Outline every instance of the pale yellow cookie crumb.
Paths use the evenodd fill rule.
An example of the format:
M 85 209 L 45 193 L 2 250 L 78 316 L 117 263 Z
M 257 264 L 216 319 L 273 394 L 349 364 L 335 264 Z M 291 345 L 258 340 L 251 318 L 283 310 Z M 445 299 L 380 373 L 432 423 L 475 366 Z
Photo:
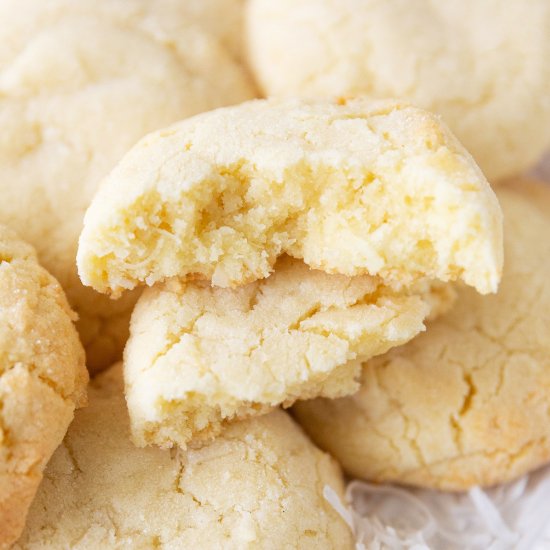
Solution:
M 540 185 L 535 194 L 539 200 L 504 186 L 497 192 L 504 211 L 506 264 L 498 295 L 482 297 L 468 289 L 461 289 L 455 309 L 427 327 L 427 332 L 401 348 L 368 362 L 364 368 L 359 393 L 336 401 L 318 400 L 296 404 L 294 413 L 316 442 L 338 459 L 350 475 L 380 482 L 396 482 L 449 490 L 464 490 L 475 485 L 491 485 L 509 481 L 550 461 L 550 239 L 550 188 Z
M 317 550 L 354 549 L 353 538 L 348 527 L 322 495 L 327 485 L 343 498 L 343 479 L 334 460 L 315 447 L 285 412 L 277 411 L 263 417 L 234 424 L 209 445 L 198 450 L 173 452 L 156 449 L 138 449 L 130 442 L 127 413 L 119 370 L 102 375 L 92 383 L 90 390 L 90 406 L 78 412 L 62 445 L 51 460 L 36 499 L 30 511 L 26 528 L 15 550 L 60 549 L 84 550 L 104 548 L 148 550 L 152 548 L 261 549 L 295 548 Z

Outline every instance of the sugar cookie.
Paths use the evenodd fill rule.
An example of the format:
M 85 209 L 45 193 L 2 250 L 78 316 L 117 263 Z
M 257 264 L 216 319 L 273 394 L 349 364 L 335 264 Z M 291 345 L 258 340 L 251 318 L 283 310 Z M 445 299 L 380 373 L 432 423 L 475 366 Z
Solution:
M 87 211 L 77 257 L 82 282 L 102 292 L 118 293 L 144 282 L 150 285 L 173 276 L 191 276 L 211 280 L 215 286 L 233 287 L 268 276 L 279 254 L 286 253 L 317 269 L 351 276 L 364 274 L 377 275 L 393 285 L 402 286 L 426 277 L 445 281 L 461 279 L 485 293 L 496 290 L 501 272 L 501 214 L 496 198 L 475 163 L 437 117 L 419 109 L 391 101 L 376 102 L 361 98 L 349 101 L 257 100 L 203 114 L 144 137 L 124 158 L 104 182 Z
M 187 18 L 195 22 L 218 39 L 225 48 L 237 59 L 242 61 L 246 56 L 244 20 L 245 7 L 247 0 L 184 0 L 171 0 L 176 2 L 180 9 L 185 11 Z
M 320 400 L 296 404 L 295 414 L 317 443 L 337 457 L 349 474 L 377 481 L 396 482 L 443 489 L 462 490 L 475 485 L 491 485 L 511 480 L 550 460 L 550 425 L 548 418 L 550 403 L 550 247 L 550 201 L 546 200 L 546 214 L 527 196 L 503 186 L 498 193 L 504 212 L 506 263 L 498 295 L 482 297 L 467 289 L 461 290 L 455 309 L 429 326 L 425 333 L 403 347 L 371 361 L 364 366 L 361 389 L 354 396 L 334 401 Z M 550 196 L 550 189 L 541 186 L 540 191 Z
M 79 411 L 63 443 L 50 462 L 35 502 L 30 511 L 25 531 L 14 550 L 114 548 L 210 548 L 239 549 L 255 548 L 354 549 L 353 539 L 348 527 L 322 495 L 327 484 L 342 497 L 343 481 L 336 463 L 328 456 L 316 449 L 286 413 L 276 411 L 260 418 L 234 424 L 209 445 L 198 450 L 173 452 L 156 449 L 137 449 L 130 443 L 127 415 L 119 374 L 107 372 L 108 380 L 102 380 L 103 374 L 91 384 L 89 408 Z
M 257 80 L 267 95 L 296 95 L 309 97 L 366 94 L 376 97 L 399 97 L 439 114 L 474 157 L 490 181 L 519 174 L 531 166 L 550 145 L 550 5 L 547 0 L 484 0 L 447 0 L 443 1 L 415 0 L 250 0 L 248 7 L 249 58 Z
M 4 226 L 0 226 L 0 549 L 6 549 L 18 537 L 23 527 L 28 508 L 40 483 L 44 467 L 56 448 L 60 444 L 73 417 L 74 409 L 85 403 L 85 388 L 87 381 L 83 350 L 73 323 L 74 316 L 58 282 L 38 264 L 35 251 Z

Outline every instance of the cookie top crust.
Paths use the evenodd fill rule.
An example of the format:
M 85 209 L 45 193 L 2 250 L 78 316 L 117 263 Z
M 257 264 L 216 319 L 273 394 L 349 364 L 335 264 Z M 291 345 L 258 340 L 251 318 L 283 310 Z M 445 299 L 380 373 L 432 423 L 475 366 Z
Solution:
M 236 549 L 298 547 L 308 549 L 354 548 L 352 536 L 347 526 L 322 495 L 327 484 L 342 498 L 343 482 L 339 468 L 333 460 L 315 447 L 286 413 L 278 410 L 264 417 L 232 425 L 209 445 L 198 450 L 173 452 L 156 449 L 138 449 L 130 442 L 127 412 L 122 389 L 122 374 L 118 366 L 118 372 L 108 371 L 91 382 L 89 407 L 78 412 L 63 443 L 50 462 L 23 534 L 15 550 L 70 547 L 76 550 L 91 548 L 221 548 Z
M 550 5 L 546 0 L 510 0 L 503 4 L 501 0 L 448 0 L 441 2 L 425 0 L 281 0 L 251 0 L 247 7 L 248 56 L 256 79 L 266 96 L 288 96 L 321 97 L 364 94 L 377 98 L 397 97 L 439 114 L 472 155 L 492 184 L 505 177 L 516 176 L 535 164 L 537 160 L 550 146 Z

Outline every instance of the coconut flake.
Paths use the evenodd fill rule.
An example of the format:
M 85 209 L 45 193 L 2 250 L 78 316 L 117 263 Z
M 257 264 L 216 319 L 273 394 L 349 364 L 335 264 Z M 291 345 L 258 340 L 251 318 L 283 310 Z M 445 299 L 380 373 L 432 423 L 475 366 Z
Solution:
M 548 550 L 550 546 L 550 466 L 510 484 L 499 486 L 485 491 L 477 487 L 466 493 L 444 493 L 436 491 L 403 488 L 387 485 L 375 485 L 354 480 L 347 486 L 346 497 L 349 507 L 342 503 L 331 487 L 325 486 L 324 496 L 351 528 L 357 541 L 357 549 L 385 550 Z
M 353 531 L 354 526 L 352 512 L 345 506 L 343 504 L 334 490 L 329 485 L 325 485 L 323 489 L 323 496 L 342 518 Z
M 516 544 L 518 535 L 510 530 L 503 519 L 501 514 L 495 503 L 491 499 L 480 487 L 475 487 L 470 490 L 468 494 L 475 508 L 479 513 L 480 518 L 483 520 L 489 533 L 490 533 L 505 544 Z

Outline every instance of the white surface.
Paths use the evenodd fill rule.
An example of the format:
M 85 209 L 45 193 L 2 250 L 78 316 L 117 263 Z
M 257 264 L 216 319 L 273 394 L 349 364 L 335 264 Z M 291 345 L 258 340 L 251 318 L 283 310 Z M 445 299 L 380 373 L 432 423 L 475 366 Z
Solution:
M 477 488 L 462 494 L 443 493 L 427 490 L 412 490 L 388 486 L 376 486 L 354 480 L 348 487 L 346 498 L 354 505 L 346 520 L 351 523 L 358 542 L 357 547 L 371 550 L 513 550 L 542 550 L 550 548 L 550 468 L 546 468 L 512 483 L 485 491 Z M 327 499 L 333 503 L 333 498 L 327 493 Z

